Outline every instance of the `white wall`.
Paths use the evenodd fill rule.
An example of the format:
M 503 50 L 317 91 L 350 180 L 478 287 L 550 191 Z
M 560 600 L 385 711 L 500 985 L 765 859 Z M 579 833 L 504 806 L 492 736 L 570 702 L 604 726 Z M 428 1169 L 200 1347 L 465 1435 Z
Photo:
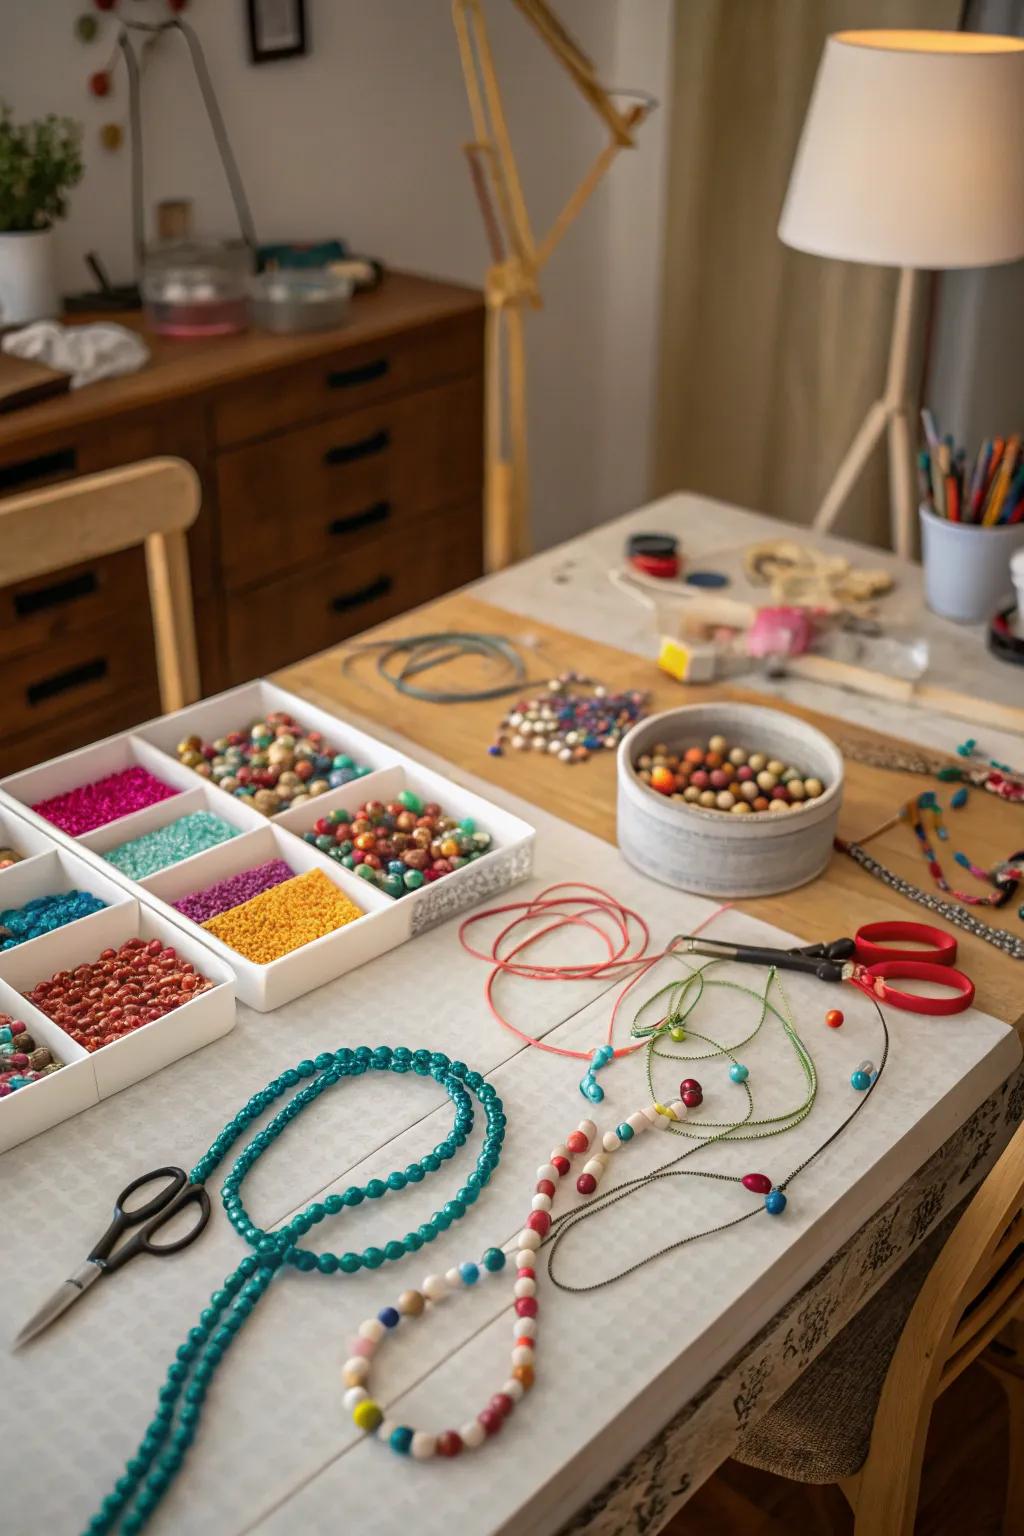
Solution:
M 479 284 L 487 257 L 477 209 L 460 149 L 471 129 L 447 0 L 307 0 L 312 52 L 304 59 L 254 67 L 247 64 L 243 0 L 192 0 L 187 15 L 202 40 L 261 239 L 338 235 L 395 266 Z M 528 319 L 534 527 L 538 544 L 549 544 L 641 501 L 647 488 L 667 107 L 643 127 L 641 149 L 623 156 L 553 259 L 544 277 L 545 308 Z M 53 110 L 79 116 L 86 128 L 87 172 L 59 234 L 61 279 L 67 290 L 91 285 L 81 255 L 94 247 L 117 279 L 130 273 L 129 156 L 99 147 L 99 125 L 126 118 L 126 83 L 119 64 L 113 95 L 100 103 L 88 95 L 85 78 L 111 58 L 115 28 L 106 18 L 98 41 L 86 48 L 72 34 L 76 5 L 67 0 L 23 0 L 6 6 L 0 44 L 0 92 L 21 116 Z M 535 231 L 543 230 L 604 139 L 598 123 L 509 0 L 488 0 L 487 16 Z M 233 211 L 182 42 L 168 37 L 153 56 L 144 83 L 147 216 L 160 197 L 193 197 L 198 230 L 215 236 L 234 234 Z M 672 0 L 556 0 L 559 12 L 610 82 L 646 87 L 666 101 Z M 167 15 L 160 0 L 121 0 L 123 11 L 137 17 Z

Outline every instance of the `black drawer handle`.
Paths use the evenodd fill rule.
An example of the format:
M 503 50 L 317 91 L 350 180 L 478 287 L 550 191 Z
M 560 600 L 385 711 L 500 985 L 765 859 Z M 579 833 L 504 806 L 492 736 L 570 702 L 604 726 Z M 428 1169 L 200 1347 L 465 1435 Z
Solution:
M 99 584 L 95 571 L 88 571 L 71 578 L 26 592 L 14 595 L 14 608 L 16 616 L 20 618 L 27 617 L 44 609 L 60 606 L 96 592 Z
M 390 369 L 390 361 L 384 357 L 365 364 L 342 370 L 332 370 L 327 375 L 328 388 L 337 389 L 352 387 L 371 382 L 387 375 Z
M 38 480 L 42 480 L 66 473 L 75 473 L 77 466 L 77 454 L 75 449 L 70 448 L 51 452 L 18 462 L 0 466 L 0 491 L 12 490 Z
M 391 591 L 393 584 L 391 577 L 382 575 L 372 582 L 352 592 L 335 596 L 328 604 L 333 612 L 340 613 L 359 607 L 387 594 Z
M 29 685 L 26 691 L 27 702 L 30 706 L 34 706 L 67 691 L 104 678 L 110 669 L 106 658 L 98 658 L 76 667 Z
M 325 463 L 329 465 L 345 464 L 363 458 L 372 456 L 385 450 L 391 444 L 390 431 L 383 429 L 364 438 L 349 444 L 337 445 L 327 450 L 324 456 Z
M 328 525 L 328 532 L 332 535 L 343 535 L 384 522 L 391 516 L 391 503 L 385 500 L 374 503 L 369 507 L 350 515 L 333 519 Z

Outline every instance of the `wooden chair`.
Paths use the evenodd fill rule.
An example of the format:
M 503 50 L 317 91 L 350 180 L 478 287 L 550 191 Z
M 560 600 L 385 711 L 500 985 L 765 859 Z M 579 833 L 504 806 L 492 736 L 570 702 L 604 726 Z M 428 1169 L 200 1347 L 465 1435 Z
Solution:
M 855 1536 L 912 1536 L 929 1424 L 934 1401 L 976 1359 L 1000 1379 L 1009 1401 L 1010 1453 L 1003 1536 L 1020 1536 L 1024 1529 L 1024 1345 L 1015 1351 L 1010 1326 L 1024 1311 L 1024 1125 L 1016 1133 L 930 1265 L 904 1279 L 913 1257 L 739 1444 L 736 1459 L 775 1472 L 812 1484 L 837 1482 L 855 1513 Z M 872 1366 L 882 1327 L 897 1317 L 895 1344 L 871 1386 Z M 836 1475 L 845 1455 L 854 1463 L 846 1475 Z M 1006 1329 L 1010 1342 L 1002 1346 L 996 1336 Z M 906 1297 L 909 1284 L 917 1299 Z
M 87 476 L 0 501 L 0 587 L 144 544 L 162 709 L 170 712 L 198 699 L 200 690 L 186 531 L 195 520 L 201 504 L 200 482 L 193 467 L 179 458 L 162 457 Z

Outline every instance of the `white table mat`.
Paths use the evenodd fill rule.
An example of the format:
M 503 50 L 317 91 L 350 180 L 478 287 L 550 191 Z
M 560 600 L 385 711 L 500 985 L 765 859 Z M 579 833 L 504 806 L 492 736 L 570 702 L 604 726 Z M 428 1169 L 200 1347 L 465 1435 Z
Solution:
M 1012 1029 L 976 1011 L 939 1021 L 888 1012 L 894 1047 L 882 1084 L 854 1125 L 791 1187 L 788 1212 L 695 1243 L 590 1296 L 569 1296 L 542 1282 L 538 1382 L 492 1446 L 451 1463 L 411 1464 L 357 1433 L 341 1403 L 340 1367 L 356 1324 L 424 1277 L 509 1238 L 521 1223 L 540 1161 L 589 1110 L 577 1088 L 583 1065 L 527 1049 L 490 1019 L 482 1002 L 485 966 L 461 952 L 452 922 L 269 1016 L 243 1009 L 233 1034 L 0 1159 L 5 1221 L 0 1268 L 9 1334 L 84 1255 L 107 1221 L 112 1196 L 136 1173 L 168 1161 L 191 1165 L 245 1099 L 286 1066 L 338 1045 L 391 1043 L 442 1049 L 491 1077 L 511 1122 L 499 1172 L 470 1214 L 419 1255 L 377 1272 L 334 1278 L 288 1272 L 270 1288 L 217 1373 L 196 1444 L 151 1529 L 200 1536 L 366 1528 L 377 1536 L 403 1533 L 486 1536 L 508 1529 L 551 1532 L 689 1398 L 1015 1067 L 1021 1048 Z M 36 1343 L 5 1360 L 5 1417 L 50 1446 L 47 1477 L 25 1477 L 23 1437 L 4 1436 L 0 1459 L 11 1536 L 80 1530 L 142 1437 L 171 1357 L 211 1292 L 246 1252 L 219 1209 L 201 1241 L 172 1260 L 141 1260 L 98 1287 Z M 447 1096 L 429 1080 L 383 1076 L 342 1083 L 300 1116 L 246 1180 L 244 1195 L 257 1223 L 269 1227 L 325 1191 L 400 1167 L 432 1146 L 450 1124 Z M 378 1354 L 374 1382 L 391 1418 L 437 1429 L 465 1422 L 505 1380 L 512 1331 L 509 1272 L 445 1303 Z M 786 994 L 822 1077 L 817 1106 L 797 1130 L 757 1145 L 718 1146 L 696 1154 L 689 1165 L 783 1177 L 825 1138 L 851 1107 L 850 1069 L 882 1051 L 875 1010 L 853 990 L 787 976 Z M 601 1278 L 680 1235 L 739 1213 L 754 1196 L 709 1180 L 668 1180 L 580 1227 L 559 1254 L 566 1279 Z M 510 900 L 560 878 L 599 883 L 649 918 L 657 945 L 709 915 L 711 904 L 661 888 L 630 869 L 609 845 L 530 808 L 538 833 L 536 877 Z M 470 1167 L 477 1136 L 458 1158 L 420 1185 L 314 1228 L 311 1246 L 357 1249 L 413 1228 L 451 1195 Z M 602 1039 L 611 993 L 596 1002 L 594 984 L 540 986 L 502 980 L 501 995 L 523 1027 L 581 1049 Z M 759 1116 L 801 1101 L 804 1077 L 776 1024 L 744 1051 Z M 647 1101 L 640 1055 L 601 1074 L 608 1098 L 592 1117 L 604 1128 Z M 753 1003 L 718 989 L 703 1002 L 694 1025 L 726 1043 L 749 1033 Z M 683 1149 L 677 1138 L 650 1135 L 616 1156 L 609 1183 L 658 1166 Z M 741 1096 L 719 1061 L 684 1072 L 705 1082 L 707 1117 L 725 1120 Z M 778 932 L 731 911 L 715 920 L 714 934 L 780 942 Z M 838 1033 L 824 1027 L 824 1010 L 840 1004 L 848 1021 Z M 756 988 L 765 973 L 736 966 L 734 979 Z

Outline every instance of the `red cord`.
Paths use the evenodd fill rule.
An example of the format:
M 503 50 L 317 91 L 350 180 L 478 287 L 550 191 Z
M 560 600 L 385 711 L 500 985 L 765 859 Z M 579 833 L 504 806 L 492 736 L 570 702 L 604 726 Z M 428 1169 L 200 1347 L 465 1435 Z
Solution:
M 671 947 L 649 955 L 650 931 L 643 917 L 600 888 L 582 882 L 558 882 L 527 901 L 505 904 L 472 914 L 460 924 L 459 938 L 464 950 L 492 966 L 485 985 L 485 998 L 494 1019 L 524 1042 L 548 1053 L 588 1062 L 594 1051 L 569 1050 L 543 1042 L 517 1027 L 500 1012 L 494 999 L 494 985 L 499 975 L 508 974 L 535 981 L 599 980 L 629 975 L 613 1005 L 607 1026 L 606 1043 L 612 1044 L 618 1011 L 629 990 L 671 951 Z M 519 959 L 540 939 L 569 927 L 583 927 L 595 933 L 606 947 L 605 959 L 589 964 L 551 965 Z M 489 950 L 476 949 L 466 936 L 472 925 L 510 913 L 516 914 L 495 936 Z M 553 920 L 519 938 L 506 950 L 505 943 L 523 924 L 532 924 L 550 913 Z M 644 1039 L 615 1049 L 616 1058 L 627 1055 L 647 1044 Z M 639 929 L 639 939 L 633 942 L 630 931 L 631 922 Z M 712 918 L 726 908 L 717 908 Z

